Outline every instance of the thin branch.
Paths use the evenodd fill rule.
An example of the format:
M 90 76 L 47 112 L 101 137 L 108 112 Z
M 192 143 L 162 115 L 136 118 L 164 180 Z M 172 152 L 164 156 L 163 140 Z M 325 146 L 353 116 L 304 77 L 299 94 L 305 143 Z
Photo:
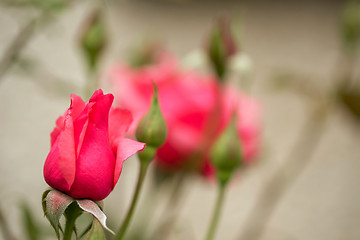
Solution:
M 185 171 L 181 171 L 175 180 L 173 184 L 171 193 L 166 205 L 162 214 L 161 221 L 159 225 L 156 229 L 153 235 L 153 239 L 161 239 L 159 240 L 169 239 L 169 235 L 170 235 L 178 219 L 179 215 L 180 205 L 184 191 L 186 186 L 185 182 L 187 177 L 189 177 Z
M 324 132 L 329 112 L 327 105 L 321 104 L 315 109 L 314 109 L 303 128 L 297 142 L 287 158 L 287 160 L 279 170 L 275 172 L 263 188 L 254 205 L 246 222 L 244 230 L 237 239 L 241 240 L 257 240 L 261 238 L 273 213 L 276 209 L 281 199 L 290 188 L 291 185 L 297 180 L 311 160 Z
M 41 15 L 34 18 L 30 21 L 24 25 L 15 38 L 11 43 L 0 60 L 0 82 L 1 82 L 4 76 L 10 68 L 16 61 L 19 55 L 28 42 L 31 38 L 34 32 L 36 25 L 38 21 L 43 15 L 44 14 L 39 14 Z

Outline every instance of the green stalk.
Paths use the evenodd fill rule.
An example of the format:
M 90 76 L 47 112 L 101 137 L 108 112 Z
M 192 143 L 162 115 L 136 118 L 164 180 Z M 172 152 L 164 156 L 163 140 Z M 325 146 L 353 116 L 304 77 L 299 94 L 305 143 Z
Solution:
M 215 235 L 221 212 L 223 204 L 224 197 L 225 195 L 225 188 L 226 184 L 221 184 L 220 182 L 219 186 L 219 190 L 217 199 L 215 207 L 213 212 L 212 219 L 209 226 L 207 234 L 205 239 L 208 240 L 213 240 Z
M 66 221 L 65 228 L 63 236 L 63 240 L 71 240 L 72 235 L 73 231 L 75 231 L 76 237 L 76 239 L 78 239 L 75 226 L 75 222 L 78 217 L 82 214 L 82 210 L 78 207 L 78 205 L 75 201 L 71 203 L 65 211 L 65 215 Z
M 124 236 L 127 230 L 133 215 L 135 208 L 137 204 L 140 192 L 143 185 L 143 182 L 145 178 L 148 166 L 148 163 L 142 163 L 141 161 L 140 165 L 140 169 L 139 173 L 136 187 L 132 200 L 131 205 L 129 209 L 121 227 L 117 235 L 116 234 L 116 239 L 119 240 L 123 239 Z
M 68 218 L 66 221 L 65 229 L 64 231 L 63 240 L 71 240 L 72 234 L 75 226 L 75 222 L 76 218 Z

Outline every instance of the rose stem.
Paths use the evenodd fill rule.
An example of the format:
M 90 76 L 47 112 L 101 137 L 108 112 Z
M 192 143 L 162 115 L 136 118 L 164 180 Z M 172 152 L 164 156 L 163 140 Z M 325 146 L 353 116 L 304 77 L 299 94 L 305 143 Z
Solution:
M 76 218 L 67 218 L 65 226 L 65 232 L 64 230 L 63 240 L 71 240 L 72 234 L 73 231 L 75 226 L 75 222 Z
M 123 239 L 124 236 L 131 220 L 136 206 L 138 201 L 139 194 L 141 190 L 146 174 L 148 166 L 148 163 L 141 163 L 140 165 L 140 169 L 139 173 L 136 187 L 132 200 L 131 205 L 129 209 L 121 227 L 116 237 L 116 239 L 120 240 Z
M 315 108 L 308 119 L 294 148 L 290 153 L 288 159 L 284 165 L 268 180 L 256 202 L 247 220 L 244 230 L 237 239 L 247 239 L 256 240 L 261 238 L 272 215 L 275 211 L 281 199 L 290 187 L 299 177 L 311 160 L 312 156 L 320 142 L 321 138 L 325 132 L 326 124 L 325 124 L 329 114 L 329 110 L 321 104 L 319 107 Z
M 176 222 L 178 215 L 180 202 L 182 193 L 184 192 L 185 182 L 187 176 L 185 171 L 181 171 L 174 183 L 172 188 L 173 190 L 171 194 L 170 193 L 170 197 L 167 201 L 167 203 L 161 218 L 162 220 L 159 225 L 156 229 L 153 235 L 155 240 L 156 239 L 169 239 L 168 235 L 171 233 L 172 229 Z
M 12 41 L 9 47 L 8 47 L 0 60 L 0 81 L 1 81 L 3 77 L 17 59 L 20 53 L 30 39 L 35 29 L 37 23 L 42 16 L 40 14 L 40 17 L 36 17 L 28 22 L 25 26 L 22 27 L 22 28 L 17 35 Z
M 210 224 L 208 229 L 207 234 L 205 239 L 207 240 L 211 240 L 214 239 L 215 234 L 219 220 L 223 204 L 223 202 L 225 194 L 225 189 L 226 185 L 224 184 L 219 184 L 219 190 L 218 195 L 215 206 Z

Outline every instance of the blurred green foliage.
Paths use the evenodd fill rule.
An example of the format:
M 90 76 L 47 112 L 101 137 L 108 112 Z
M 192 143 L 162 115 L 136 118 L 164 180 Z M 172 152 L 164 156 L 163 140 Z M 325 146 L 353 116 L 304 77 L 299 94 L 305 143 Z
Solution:
M 25 236 L 26 236 L 28 240 L 37 240 L 42 239 L 41 234 L 42 236 L 41 231 L 39 228 L 39 224 L 35 221 L 33 213 L 31 211 L 30 207 L 24 201 L 20 206 L 22 216 L 22 220 Z
M 63 0 L 1 0 L 1 3 L 4 4 L 11 6 L 18 7 L 32 7 L 43 10 L 50 11 L 54 12 L 62 10 L 69 5 L 69 1 Z
M 350 1 L 345 4 L 341 17 L 340 21 L 341 29 L 341 33 L 345 49 L 348 54 L 351 54 L 355 52 L 359 44 L 360 38 L 360 1 Z

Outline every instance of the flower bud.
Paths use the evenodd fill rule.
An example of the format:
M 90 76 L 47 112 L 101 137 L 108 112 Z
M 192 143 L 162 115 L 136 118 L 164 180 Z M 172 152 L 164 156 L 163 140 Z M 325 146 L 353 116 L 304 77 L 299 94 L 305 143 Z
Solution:
M 85 23 L 81 30 L 80 37 L 80 46 L 83 53 L 87 62 L 89 70 L 95 71 L 100 57 L 104 50 L 106 46 L 107 42 L 105 30 L 105 25 L 103 17 L 100 10 L 96 10 L 90 14 L 87 18 Z
M 241 144 L 239 138 L 237 134 L 236 125 L 236 118 L 235 113 L 229 124 L 222 134 L 220 135 L 215 144 L 211 153 L 211 160 L 215 167 L 216 171 L 217 177 L 220 183 L 224 185 L 229 181 L 233 173 L 241 164 L 243 159 L 242 155 Z
M 149 162 L 155 155 L 157 147 L 158 149 L 165 142 L 167 134 L 167 129 L 166 124 L 159 105 L 158 96 L 158 91 L 156 85 L 154 85 L 154 93 L 149 111 L 147 113 L 141 120 L 136 130 L 136 138 L 140 141 L 146 143 L 146 146 L 143 153 L 142 152 L 139 156 L 142 161 Z
M 234 38 L 234 34 L 232 32 L 230 23 L 228 19 L 223 18 L 219 20 L 217 24 L 213 30 L 210 37 L 208 47 L 208 55 L 213 68 L 220 81 L 223 81 L 228 69 L 228 62 L 229 58 L 235 54 L 237 50 Z

